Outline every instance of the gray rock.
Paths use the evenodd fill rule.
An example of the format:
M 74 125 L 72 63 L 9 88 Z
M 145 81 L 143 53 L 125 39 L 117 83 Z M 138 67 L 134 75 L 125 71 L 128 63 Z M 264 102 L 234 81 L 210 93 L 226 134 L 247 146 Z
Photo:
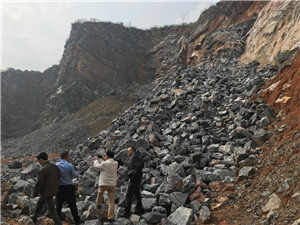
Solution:
M 267 131 L 264 130 L 264 129 L 260 129 L 256 131 L 255 131 L 253 136 L 253 140 L 260 146 L 266 142 L 267 140 L 268 142 L 269 137 Z
M 238 163 L 243 160 L 247 159 L 249 156 L 248 150 L 244 148 L 240 147 L 236 147 L 234 151 L 235 155 L 236 155 L 236 159 L 237 163 Z
M 156 195 L 151 192 L 144 190 L 141 192 L 142 198 L 154 198 L 155 196 Z
M 91 204 L 88 208 L 88 209 L 85 213 L 85 218 L 88 220 L 95 220 L 99 218 L 99 212 L 97 207 L 95 203 Z
M 148 223 L 152 224 L 156 224 L 160 223 L 161 219 L 165 217 L 164 216 L 158 213 L 150 212 L 151 213 L 147 213 L 143 215 L 143 217 Z
M 142 198 L 142 203 L 145 211 L 151 211 L 152 209 L 156 204 L 156 198 Z
M 30 217 L 28 216 L 21 215 L 18 221 L 18 225 L 34 225 L 34 223 Z
M 156 183 L 154 184 L 147 184 L 143 185 L 143 189 L 150 192 L 155 193 L 155 192 L 160 185 L 161 184 Z
M 210 209 L 206 206 L 202 206 L 200 211 L 199 213 L 199 217 L 203 223 L 207 223 L 210 222 L 211 217 L 211 213 Z
M 31 184 L 27 181 L 23 180 L 20 180 L 13 186 L 14 190 L 15 190 L 19 192 L 22 192 L 25 187 Z
M 101 225 L 102 224 L 101 221 L 102 220 L 96 219 L 92 220 L 88 220 L 84 222 L 84 225 Z
M 18 161 L 14 161 L 10 162 L 7 166 L 9 167 L 7 168 L 13 169 L 17 169 L 22 168 L 22 163 Z
M 26 180 L 32 178 L 38 177 L 38 175 L 40 168 L 38 164 L 37 163 L 33 163 L 31 164 L 26 168 L 22 171 L 21 172 L 21 178 L 22 180 Z
M 186 193 L 178 192 L 174 192 L 169 195 L 170 200 L 177 208 L 183 206 L 185 203 L 189 195 Z
M 116 220 L 116 224 L 119 225 L 132 225 L 132 222 L 129 220 L 125 218 L 119 218 Z
M 167 217 L 167 221 L 173 223 L 171 224 L 182 225 L 186 225 L 190 224 L 192 220 L 193 210 L 185 207 L 179 207 L 178 209 L 169 216 Z
M 166 182 L 167 180 L 167 187 L 166 192 L 169 193 L 177 191 L 181 191 L 183 187 L 184 183 L 183 184 L 183 180 L 179 175 L 175 174 L 172 174 L 168 176 Z
M 189 192 L 193 191 L 194 187 L 195 187 L 196 179 L 194 175 L 190 175 L 186 177 L 183 180 L 184 186 L 183 184 L 182 192 L 187 193 L 191 193 Z
M 159 197 L 158 205 L 163 207 L 167 209 L 171 208 L 171 204 L 172 204 L 169 197 L 169 194 L 163 193 L 161 193 L 158 195 Z
M 241 167 L 250 166 L 255 166 L 257 162 L 257 159 L 255 155 L 251 155 L 246 159 L 244 160 L 239 162 L 239 164 Z
M 199 214 L 199 210 L 201 206 L 201 203 L 197 200 L 195 200 L 191 202 L 190 205 L 193 210 L 194 215 L 195 214 Z
M 200 170 L 196 170 L 196 172 L 197 178 L 201 180 L 206 183 L 210 183 L 209 182 L 221 180 L 221 177 L 219 175 L 215 174 L 212 172 Z
M 246 166 L 242 168 L 239 172 L 238 179 L 240 180 L 248 178 L 255 173 L 255 168 L 253 167 Z

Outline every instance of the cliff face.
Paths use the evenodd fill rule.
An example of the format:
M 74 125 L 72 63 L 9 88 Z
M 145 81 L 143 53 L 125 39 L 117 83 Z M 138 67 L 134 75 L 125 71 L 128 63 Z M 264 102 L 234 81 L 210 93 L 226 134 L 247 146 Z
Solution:
M 52 107 L 46 110 L 44 118 L 45 124 L 49 121 L 59 120 L 71 113 L 73 113 L 92 102 L 98 99 L 117 95 L 121 97 L 127 95 L 131 98 L 136 99 L 138 91 L 142 90 L 142 86 L 150 82 L 161 73 L 168 70 L 173 66 L 181 63 L 181 55 L 179 54 L 181 46 L 180 39 L 183 32 L 181 32 L 187 28 L 179 26 L 173 26 L 146 31 L 133 28 L 127 28 L 117 24 L 108 23 L 87 22 L 73 24 L 70 37 L 66 44 L 64 52 L 59 67 L 58 78 L 55 83 L 49 104 Z
M 250 1 L 234 1 L 232 2 L 222 1 L 211 7 L 201 14 L 193 29 L 189 38 L 189 41 L 187 49 L 187 63 L 195 66 L 208 56 L 212 55 L 207 53 L 214 53 L 216 57 L 220 57 L 218 52 L 220 48 L 225 49 L 231 49 L 237 47 L 237 51 L 241 51 L 243 47 L 244 43 L 242 43 L 246 33 L 252 26 L 252 22 L 245 28 L 240 31 L 239 28 L 232 33 L 232 26 L 236 25 L 255 18 L 263 7 L 268 4 L 268 2 Z M 208 40 L 215 35 L 215 39 L 213 42 Z
M 133 102 L 147 94 L 145 90 L 147 84 L 173 67 L 183 63 L 185 55 L 180 52 L 184 36 L 185 26 L 171 26 L 144 31 L 133 28 L 127 28 L 118 24 L 106 23 L 86 22 L 73 24 L 70 37 L 65 46 L 65 50 L 59 65 L 50 68 L 43 73 L 25 71 L 9 72 L 3 72 L 2 81 L 2 96 L 6 99 L 2 100 L 2 121 L 4 121 L 2 128 L 2 139 L 19 137 L 44 126 L 59 121 L 65 117 L 72 118 L 71 114 L 99 99 L 117 96 L 116 99 L 128 98 L 125 102 Z M 115 107 L 117 111 L 112 114 L 116 115 L 119 113 L 119 107 Z M 19 79 L 26 80 L 24 85 Z
M 256 61 L 263 65 L 269 64 L 272 65 L 277 66 L 285 64 L 291 64 L 295 56 L 300 45 L 300 41 L 299 37 L 300 31 L 300 5 L 298 1 L 271 1 L 268 5 L 261 10 L 255 23 L 251 30 L 249 32 L 249 36 L 247 40 L 245 52 L 241 58 L 242 63 L 246 63 Z
M 43 73 L 31 71 L 23 71 L 11 69 L 1 73 L 1 136 L 2 140 L 5 139 L 19 137 L 29 133 L 34 130 L 40 127 L 39 122 L 42 113 L 47 107 L 47 101 L 49 97 L 49 93 L 54 83 L 58 69 L 58 66 L 53 66 Z

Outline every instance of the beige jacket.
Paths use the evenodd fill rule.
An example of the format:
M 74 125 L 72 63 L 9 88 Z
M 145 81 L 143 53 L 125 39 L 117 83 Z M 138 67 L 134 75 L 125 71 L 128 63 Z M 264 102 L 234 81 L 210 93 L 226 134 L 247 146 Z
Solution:
M 100 186 L 116 186 L 117 180 L 117 176 L 118 162 L 113 159 L 109 159 L 101 162 L 100 164 L 98 160 L 95 160 L 94 163 L 94 167 L 99 170 L 100 170 L 99 185 Z

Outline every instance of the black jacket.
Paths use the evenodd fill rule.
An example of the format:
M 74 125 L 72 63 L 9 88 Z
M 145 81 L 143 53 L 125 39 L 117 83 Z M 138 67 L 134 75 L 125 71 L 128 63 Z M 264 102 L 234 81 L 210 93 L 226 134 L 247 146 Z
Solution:
M 57 193 L 60 176 L 60 172 L 58 167 L 54 164 L 53 164 L 48 161 L 42 166 L 42 168 L 40 171 L 38 176 L 38 180 L 35 186 L 33 197 L 36 197 L 39 193 L 41 196 L 41 198 L 45 198 L 49 196 L 53 196 Z
M 142 176 L 143 172 L 142 171 L 144 167 L 144 163 L 142 158 L 137 154 L 134 154 L 130 160 L 129 162 L 128 171 L 128 175 L 130 179 L 131 183 L 132 182 L 136 180 L 140 180 Z

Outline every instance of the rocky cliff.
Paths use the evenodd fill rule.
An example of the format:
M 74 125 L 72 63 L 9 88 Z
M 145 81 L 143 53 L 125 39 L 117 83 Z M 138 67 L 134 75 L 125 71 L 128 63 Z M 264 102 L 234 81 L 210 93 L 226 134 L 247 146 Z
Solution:
M 47 109 L 47 102 L 50 96 L 49 93 L 51 91 L 57 76 L 58 66 L 54 66 L 43 72 L 45 73 L 30 71 L 23 71 L 11 69 L 1 73 L 1 136 L 2 140 L 5 139 L 20 137 L 25 135 L 40 127 L 39 122 L 42 112 Z
M 249 36 L 246 45 L 246 49 L 241 59 L 243 63 L 256 61 L 263 65 L 267 64 L 280 66 L 289 65 L 292 63 L 295 56 L 300 45 L 300 41 L 299 37 L 300 31 L 300 6 L 298 1 L 273 1 L 261 10 L 255 23 L 249 32 Z
M 195 24 L 189 38 L 187 50 L 187 64 L 196 65 L 208 56 L 215 58 L 222 56 L 222 52 L 229 51 L 236 49 L 239 54 L 244 53 L 244 45 L 246 34 L 253 25 L 254 20 L 260 11 L 268 3 L 261 1 L 234 1 L 230 2 L 222 1 L 215 6 L 212 6 L 201 14 L 198 20 Z M 233 26 L 244 22 L 246 27 L 241 27 L 241 30 L 232 28 Z
M 183 26 L 172 26 L 145 31 L 132 28 L 127 28 L 121 25 L 109 23 L 86 22 L 73 24 L 71 33 L 66 45 L 60 64 L 41 73 L 39 79 L 35 79 L 35 72 L 21 71 L 16 72 L 4 71 L 2 75 L 3 96 L 10 96 L 2 100 L 2 118 L 14 130 L 3 124 L 2 129 L 2 139 L 19 137 L 29 133 L 34 130 L 58 121 L 97 100 L 111 96 L 120 96 L 117 98 L 128 98 L 128 102 L 141 98 L 146 92 L 149 82 L 174 66 L 183 63 L 180 52 L 182 35 L 187 28 Z M 15 97 L 10 86 L 15 86 L 19 95 L 22 95 L 22 99 Z M 30 92 L 34 90 L 38 91 L 35 95 L 38 101 L 25 91 Z M 25 79 L 29 85 L 24 86 L 17 79 Z M 24 119 L 21 115 L 27 115 L 29 123 L 23 123 Z M 26 107 L 30 107 L 33 113 L 27 113 Z M 24 101 L 29 103 L 24 109 L 23 105 Z M 23 78 L 18 78 L 23 74 Z M 120 113 L 116 110 L 115 114 Z
M 119 161 L 125 164 L 119 168 L 116 198 L 116 224 L 294 224 L 299 224 L 299 162 L 300 141 L 299 115 L 299 38 L 297 34 L 299 22 L 299 2 L 272 1 L 268 2 L 229 2 L 223 1 L 204 12 L 196 23 L 185 26 L 173 26 L 143 31 L 107 23 L 84 23 L 74 24 L 60 65 L 53 67 L 52 86 L 29 92 L 34 94 L 45 94 L 46 98 L 40 99 L 42 107 L 34 114 L 30 112 L 35 119 L 41 111 L 40 124 L 51 124 L 21 138 L 4 144 L 2 156 L 24 156 L 24 151 L 28 152 L 29 157 L 15 160 L 7 159 L 2 161 L 1 188 L 2 217 L 5 222 L 22 224 L 31 223 L 30 215 L 37 200 L 28 198 L 32 192 L 38 171 L 38 165 L 30 156 L 42 151 L 58 152 L 67 147 L 80 175 L 76 182 L 78 198 L 77 202 L 80 216 L 88 224 L 99 224 L 96 200 L 98 174 L 91 165 L 96 154 L 104 154 L 106 149 L 114 150 Z M 126 150 L 134 144 L 145 161 L 142 184 L 142 195 L 145 212 L 141 217 L 134 214 L 128 219 L 124 218 L 124 198 L 128 182 Z M 123 64 L 129 63 L 130 56 L 136 64 L 138 71 Z M 89 129 L 95 129 L 96 134 L 88 138 Z M 72 218 L 68 209 L 64 208 L 67 220 Z M 50 156 L 53 162 L 59 161 L 58 154 Z M 33 73 L 43 85 L 41 73 Z M 39 223 L 48 223 L 49 218 L 41 217 Z M 105 202 L 101 217 L 105 214 L 108 206 Z M 95 49 L 89 40 L 95 40 Z M 15 75 L 19 71 L 6 71 Z M 74 99 L 74 105 L 70 104 L 70 99 Z M 1 81 L 7 86 L 12 84 Z M 54 119 L 60 123 L 51 123 Z M 107 33 L 101 34 L 103 28 Z M 113 82 L 115 78 L 118 88 Z

